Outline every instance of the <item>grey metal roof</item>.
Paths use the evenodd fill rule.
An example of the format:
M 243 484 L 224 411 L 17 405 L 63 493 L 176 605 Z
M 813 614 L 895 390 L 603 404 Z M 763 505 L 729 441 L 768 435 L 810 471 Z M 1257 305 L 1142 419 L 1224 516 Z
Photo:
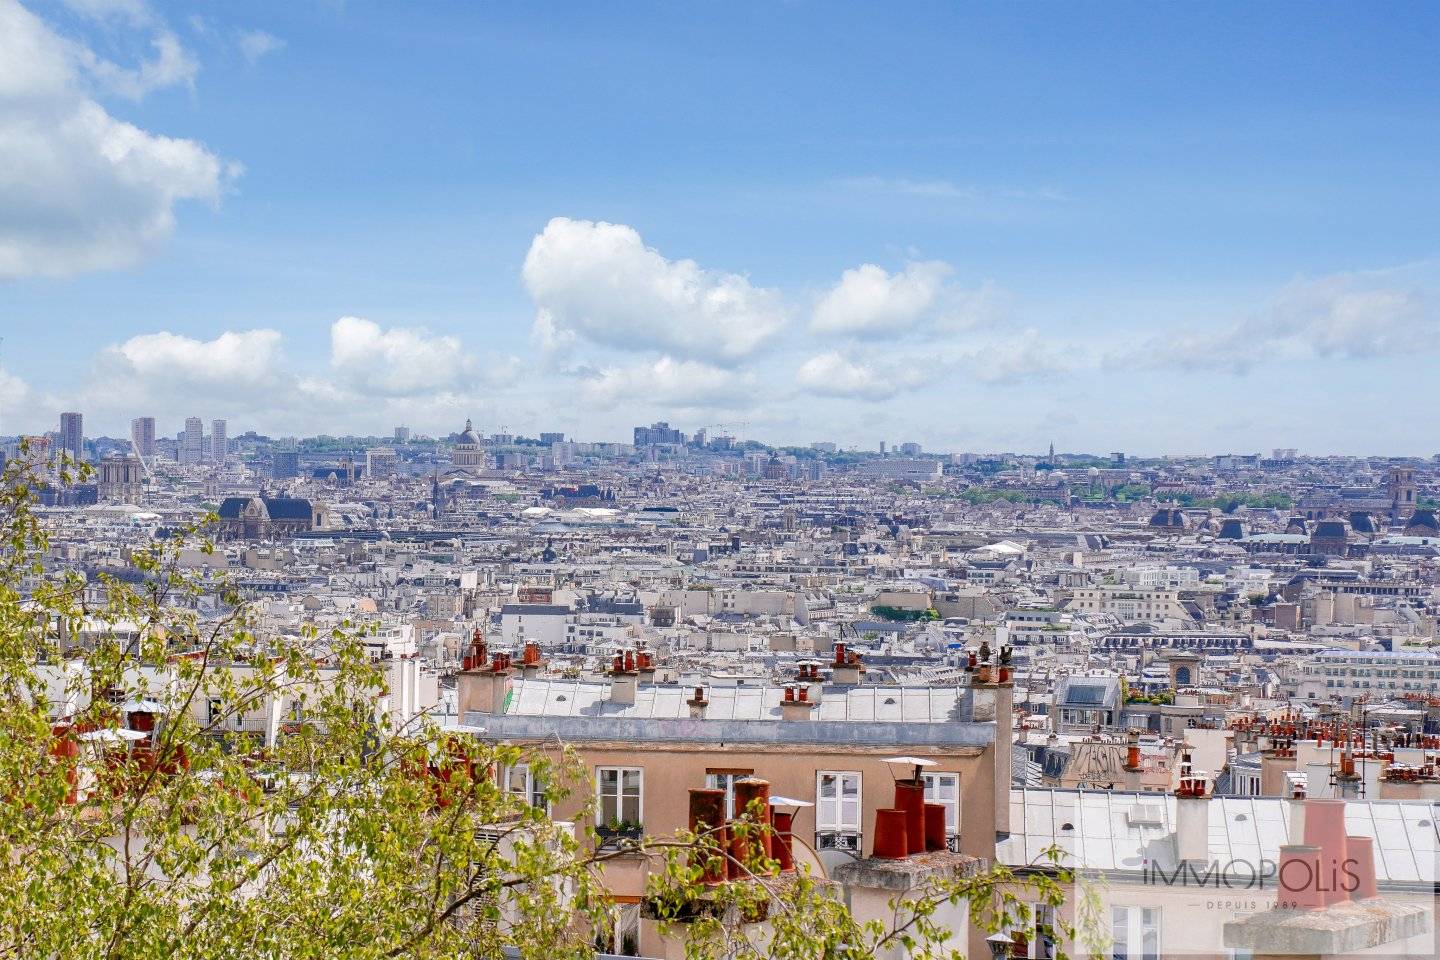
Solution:
M 1148 863 L 1169 869 L 1177 865 L 1175 839 L 1176 798 L 1169 795 L 1025 788 L 1011 790 L 1011 835 L 997 845 L 997 858 L 1011 867 L 1043 862 L 1042 851 L 1053 845 L 1064 851 L 1067 865 L 1085 869 L 1140 872 Z M 1440 845 L 1436 824 L 1437 806 L 1427 801 L 1350 800 L 1346 807 L 1346 832 L 1375 838 L 1376 874 L 1380 882 L 1435 883 L 1437 873 L 1436 852 Z M 1212 797 L 1208 806 L 1211 863 L 1279 861 L 1279 845 L 1287 842 L 1291 802 L 1277 797 Z
M 689 718 L 692 686 L 639 684 L 633 704 L 620 704 L 609 700 L 609 683 L 545 679 L 516 679 L 506 715 L 617 717 L 646 719 Z M 848 686 L 824 685 L 813 719 L 828 721 L 869 722 L 940 723 L 963 719 L 967 713 L 965 692 L 955 687 Z M 780 720 L 784 687 L 713 687 L 707 688 L 707 720 Z
M 565 740 L 632 740 L 639 744 L 656 741 L 781 743 L 796 742 L 904 745 L 982 746 L 995 742 L 994 722 L 974 722 L 970 691 L 958 687 L 823 686 L 819 703 L 808 719 L 782 720 L 783 687 L 709 687 L 706 716 L 692 719 L 688 702 L 694 688 L 668 685 L 639 685 L 633 705 L 609 700 L 609 683 L 543 679 L 516 679 L 502 715 L 465 714 L 463 722 L 485 727 L 487 738 L 498 740 L 560 737 Z

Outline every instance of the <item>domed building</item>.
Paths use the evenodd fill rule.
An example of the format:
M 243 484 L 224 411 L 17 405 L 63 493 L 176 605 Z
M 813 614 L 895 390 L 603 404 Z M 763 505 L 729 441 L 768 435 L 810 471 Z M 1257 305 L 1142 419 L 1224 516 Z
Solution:
M 457 469 L 476 471 L 483 470 L 487 467 L 487 461 L 480 437 L 474 431 L 471 420 L 467 418 L 464 428 L 453 446 L 452 453 L 452 464 Z

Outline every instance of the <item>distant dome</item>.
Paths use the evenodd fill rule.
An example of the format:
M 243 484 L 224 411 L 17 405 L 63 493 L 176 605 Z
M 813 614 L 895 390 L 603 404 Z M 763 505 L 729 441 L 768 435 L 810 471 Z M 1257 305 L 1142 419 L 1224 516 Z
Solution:
M 474 432 L 471 420 L 467 418 L 464 428 L 459 437 L 456 443 L 479 445 L 481 441 L 477 434 Z

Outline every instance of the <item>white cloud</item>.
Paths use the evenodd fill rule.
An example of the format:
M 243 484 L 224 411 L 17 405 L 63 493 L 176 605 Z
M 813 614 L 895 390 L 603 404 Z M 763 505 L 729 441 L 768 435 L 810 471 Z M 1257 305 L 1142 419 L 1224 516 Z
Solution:
M 285 46 L 285 41 L 262 30 L 249 30 L 240 32 L 237 39 L 237 44 L 242 54 L 250 64 L 254 64 L 265 55 L 279 50 Z
M 844 272 L 839 281 L 817 301 L 808 327 L 813 334 L 828 336 L 847 336 L 865 339 L 895 338 L 907 335 L 936 336 L 998 323 L 1011 312 L 1009 294 L 989 282 L 971 290 L 946 281 L 954 272 L 951 266 L 938 260 L 909 263 L 902 272 L 891 273 L 870 262 Z
M 977 343 L 946 364 L 956 373 L 985 384 L 1009 384 L 1062 375 L 1093 364 L 1093 359 L 1087 351 L 1072 343 L 1060 342 L 1044 336 L 1035 329 L 1027 329 Z
M 458 338 L 451 336 L 435 336 L 420 328 L 393 327 L 385 329 L 369 319 L 347 316 L 338 319 L 331 326 L 331 366 L 334 372 L 359 391 L 372 391 L 391 396 L 407 396 L 461 387 L 477 372 L 477 361 L 463 350 Z
M 200 387 L 209 390 L 233 388 L 251 389 L 273 383 L 282 365 L 281 334 L 274 329 L 253 329 L 242 331 L 227 331 L 210 340 L 205 341 L 169 332 L 160 332 L 135 336 L 119 344 L 104 348 L 99 359 L 101 366 L 110 373 L 152 386 L 165 384 L 175 388 Z M 124 388 L 124 382 L 110 385 Z
M 871 400 L 884 400 L 923 385 L 936 374 L 926 363 L 852 359 L 835 350 L 809 358 L 799 368 L 795 377 L 800 387 L 811 394 L 822 396 Z
M 812 332 L 825 334 L 869 336 L 895 335 L 913 329 L 935 305 L 945 280 L 953 271 L 949 265 L 939 261 L 910 263 L 903 272 L 892 274 L 877 265 L 867 263 L 843 273 L 840 280 L 817 303 L 810 325 Z
M 172 234 L 175 204 L 196 199 L 215 203 L 235 170 L 195 141 L 156 135 L 114 118 L 84 92 L 82 70 L 105 74 L 104 60 L 64 39 L 13 0 L 0 0 L 0 280 L 32 276 L 64 276 L 85 271 L 123 267 L 137 262 Z M 127 73 L 115 67 L 107 79 L 136 92 L 185 78 L 184 55 L 161 38 L 157 58 Z
M 14 432 L 8 430 L 5 422 L 16 411 L 25 408 L 31 393 L 26 382 L 0 365 L 0 432 Z
M 145 0 L 62 0 L 64 6 L 78 14 L 93 20 L 102 21 L 110 19 L 118 19 L 134 25 L 144 25 L 154 21 L 153 13 Z
M 608 408 L 624 402 L 637 402 L 652 405 L 679 407 L 733 407 L 754 395 L 755 381 L 754 376 L 698 362 L 662 357 L 657 362 L 602 368 L 583 380 L 582 393 L 587 403 L 597 407 Z
M 1032 379 L 1063 375 L 1089 362 L 1076 348 L 1055 344 L 1032 329 L 969 343 L 964 350 L 882 356 L 872 353 L 860 359 L 835 350 L 809 358 L 797 370 L 796 381 L 802 389 L 813 395 L 879 401 L 922 388 L 944 377 L 988 385 L 1014 384 Z
M 729 365 L 751 355 L 783 326 L 787 314 L 776 292 L 753 286 L 744 276 L 708 271 L 691 260 L 671 260 L 645 245 L 637 230 L 621 224 L 555 218 L 532 240 L 521 274 L 537 309 L 536 336 L 543 344 L 564 345 L 578 337 L 602 346 L 631 351 L 651 351 L 708 363 Z
M 1112 349 L 1104 359 L 1111 367 L 1227 369 L 1240 374 L 1265 361 L 1279 359 L 1333 358 L 1352 361 L 1434 351 L 1440 334 L 1440 313 L 1433 296 L 1423 285 L 1405 286 L 1401 282 L 1412 267 L 1390 271 L 1344 273 L 1288 284 L 1265 309 L 1239 321 L 1202 330 L 1186 329 L 1148 339 L 1136 346 Z M 1420 264 L 1421 271 L 1432 265 Z
M 192 86 L 198 71 L 198 63 L 183 47 L 176 36 L 168 31 L 159 31 L 150 40 L 155 53 L 152 59 L 142 60 L 136 67 L 125 67 L 99 56 L 88 48 L 74 43 L 71 49 L 78 63 L 96 80 L 110 91 L 135 101 L 154 91 L 181 84 Z

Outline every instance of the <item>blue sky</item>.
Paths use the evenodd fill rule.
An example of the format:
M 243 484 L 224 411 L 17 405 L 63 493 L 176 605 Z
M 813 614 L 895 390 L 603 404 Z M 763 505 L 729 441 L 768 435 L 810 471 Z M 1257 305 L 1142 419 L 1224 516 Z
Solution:
M 129 0 L 0 0 L 0 433 L 51 428 L 63 408 L 85 411 L 89 433 L 121 433 L 133 415 L 154 414 L 169 433 L 190 413 L 272 433 L 450 431 L 470 415 L 482 427 L 619 439 L 637 422 L 749 424 L 741 432 L 775 442 L 917 440 L 934 449 L 1216 452 L 1295 446 L 1314 452 L 1433 454 L 1440 414 L 1433 387 L 1440 276 L 1440 72 L 1433 68 L 1440 14 L 1432 4 L 1324 4 L 338 3 L 167 4 Z

